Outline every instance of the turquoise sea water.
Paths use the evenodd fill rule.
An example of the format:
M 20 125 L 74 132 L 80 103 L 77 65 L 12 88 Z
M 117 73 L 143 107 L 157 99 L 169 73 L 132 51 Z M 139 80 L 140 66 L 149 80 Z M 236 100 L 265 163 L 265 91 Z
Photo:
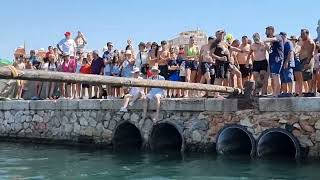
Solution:
M 141 179 L 145 180 L 150 179 L 185 179 L 197 179 L 201 180 L 206 179 L 218 180 L 249 179 L 259 180 L 260 179 L 309 179 L 320 180 L 320 161 L 312 160 L 305 161 L 271 160 L 262 160 L 252 159 L 248 157 L 227 157 L 208 154 L 187 153 L 183 155 L 179 153 L 156 154 L 148 153 L 116 153 L 109 150 L 97 150 L 78 148 L 73 148 L 61 146 L 8 143 L 0 143 L 0 180 L 4 179 L 27 179 L 31 180 L 50 179 L 56 179 L 77 180 L 86 179 L 90 180 L 101 179 Z

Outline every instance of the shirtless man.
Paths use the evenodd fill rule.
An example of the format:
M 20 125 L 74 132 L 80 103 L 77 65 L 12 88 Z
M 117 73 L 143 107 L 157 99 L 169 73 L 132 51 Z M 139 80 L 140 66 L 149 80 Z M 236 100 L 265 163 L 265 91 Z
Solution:
M 266 57 L 266 53 L 268 48 L 267 45 L 262 42 L 261 43 L 260 36 L 258 33 L 254 33 L 256 34 L 253 34 L 253 39 L 254 43 L 250 46 L 250 51 L 247 57 L 247 61 L 249 61 L 251 57 L 253 61 L 253 77 L 256 84 L 261 83 L 262 83 L 262 95 L 267 95 L 268 77 L 268 62 Z M 257 92 L 255 93 L 259 93 L 261 92 Z
M 315 49 L 315 44 L 313 40 L 309 37 L 309 30 L 305 29 L 301 29 L 301 37 L 302 41 L 299 57 L 300 60 L 303 65 L 303 81 L 307 81 L 308 86 L 309 87 L 305 89 L 306 92 L 311 93 L 312 91 L 312 80 L 313 64 L 314 62 L 313 57 L 313 53 Z
M 161 49 L 158 54 L 158 66 L 160 71 L 160 75 L 164 77 L 167 81 L 169 73 L 168 68 L 168 62 L 170 58 L 170 53 L 167 47 L 167 42 L 165 41 L 161 41 Z
M 208 57 L 206 57 L 210 51 L 213 41 L 214 43 L 214 39 L 213 37 L 209 37 L 208 39 L 208 43 L 202 46 L 200 50 L 200 62 L 201 78 L 200 82 L 201 84 L 204 83 L 210 84 L 211 82 L 211 75 L 210 71 L 212 70 L 213 66 L 213 60 L 209 60 L 211 59 Z
M 242 75 L 239 69 L 239 64 L 237 59 L 237 55 L 241 50 L 239 49 L 240 45 L 240 41 L 237 39 L 235 39 L 231 44 L 230 48 L 229 46 L 230 54 L 230 66 L 229 64 L 230 70 L 230 81 L 229 83 L 231 87 L 235 87 L 234 80 L 234 76 L 236 76 L 237 82 L 237 88 L 241 89 L 242 91 L 243 87 L 242 80 Z
M 86 39 L 81 31 L 78 31 L 78 35 L 76 36 L 75 40 L 74 40 L 77 46 L 77 52 L 80 52 L 84 50 L 86 43 L 87 45 L 87 41 Z
M 250 51 L 250 44 L 248 42 L 249 40 L 247 36 L 243 36 L 242 39 L 242 43 L 239 48 L 240 48 L 241 52 L 237 53 L 237 58 L 239 65 L 241 74 L 242 74 L 243 83 L 250 80 L 250 65 L 249 67 L 250 58 L 248 58 L 248 55 Z

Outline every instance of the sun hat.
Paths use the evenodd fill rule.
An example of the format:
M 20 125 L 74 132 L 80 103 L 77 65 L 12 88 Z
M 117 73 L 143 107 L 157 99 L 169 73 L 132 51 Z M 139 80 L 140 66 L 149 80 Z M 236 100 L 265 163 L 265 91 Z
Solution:
M 136 68 L 132 68 L 134 69 L 130 72 L 133 74 L 141 71 L 140 70 L 138 67 L 134 67 Z
M 151 69 L 152 72 L 156 72 L 160 73 L 160 71 L 157 66 L 153 66 Z

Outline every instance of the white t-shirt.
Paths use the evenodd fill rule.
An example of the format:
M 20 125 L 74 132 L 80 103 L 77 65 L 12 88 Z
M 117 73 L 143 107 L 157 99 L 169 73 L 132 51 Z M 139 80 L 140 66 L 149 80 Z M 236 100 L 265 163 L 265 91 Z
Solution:
M 141 67 L 141 65 L 146 64 L 147 64 L 148 54 L 147 52 L 139 52 L 136 57 L 136 60 L 134 66 L 140 69 Z
M 75 54 L 75 49 L 77 46 L 74 40 L 72 39 L 68 39 L 68 40 L 65 38 L 61 40 L 58 44 L 58 45 L 63 52 L 63 53 L 71 55 L 75 55 L 74 52 Z
M 143 92 L 143 88 L 139 87 L 131 87 L 130 90 L 129 94 L 133 96 L 136 96 L 140 93 L 138 92 Z M 142 77 L 138 77 L 138 79 L 144 79 Z
M 49 67 L 49 63 L 47 62 L 48 63 L 43 63 L 41 67 L 41 70 L 43 70 L 47 71 Z

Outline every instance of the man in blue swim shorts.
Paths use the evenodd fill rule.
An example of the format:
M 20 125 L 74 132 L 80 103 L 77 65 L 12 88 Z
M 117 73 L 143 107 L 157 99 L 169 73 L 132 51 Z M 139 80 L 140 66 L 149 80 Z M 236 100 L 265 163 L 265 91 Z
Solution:
M 269 58 L 270 71 L 272 80 L 272 88 L 273 94 L 272 92 L 273 97 L 277 97 L 280 93 L 280 83 L 281 85 L 280 77 L 280 73 L 283 65 L 284 59 L 284 51 L 283 40 L 281 36 L 275 36 L 275 30 L 273 26 L 268 26 L 266 29 L 266 33 L 267 39 L 263 42 L 268 43 L 270 43 Z

